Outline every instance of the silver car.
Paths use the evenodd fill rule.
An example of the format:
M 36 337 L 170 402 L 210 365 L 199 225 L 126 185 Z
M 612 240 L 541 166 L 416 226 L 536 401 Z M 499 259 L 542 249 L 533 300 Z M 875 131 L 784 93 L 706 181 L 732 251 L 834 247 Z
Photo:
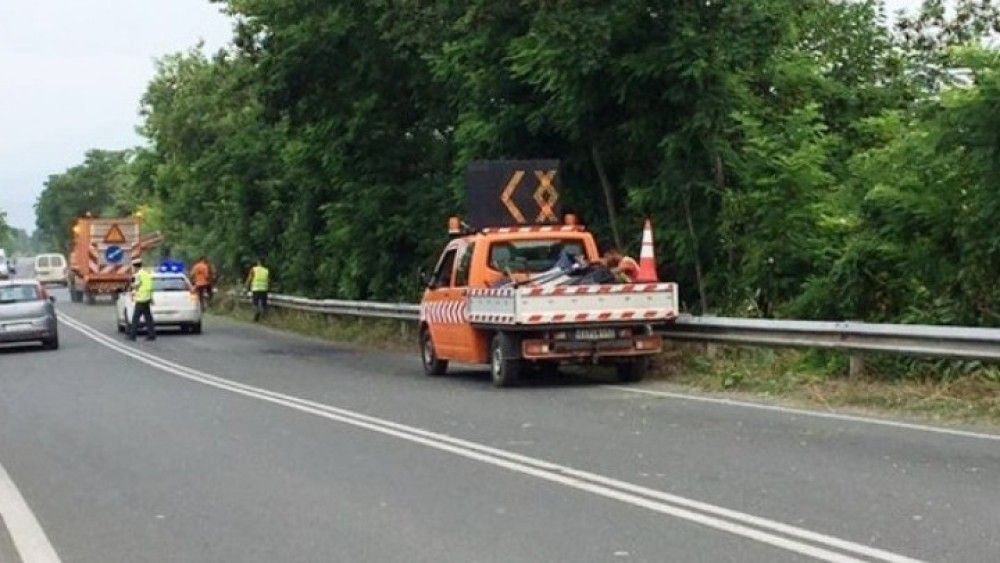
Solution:
M 50 297 L 45 290 L 38 282 L 31 280 L 9 280 L 0 282 L 0 343 L 39 341 L 46 349 L 56 350 L 59 346 L 57 320 L 54 305 L 55 297 Z

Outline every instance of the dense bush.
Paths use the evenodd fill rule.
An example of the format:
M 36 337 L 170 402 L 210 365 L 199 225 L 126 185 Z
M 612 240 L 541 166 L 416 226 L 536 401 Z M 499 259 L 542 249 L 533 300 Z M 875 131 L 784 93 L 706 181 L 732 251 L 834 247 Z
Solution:
M 1000 156 L 1000 59 L 977 41 L 996 27 L 996 12 L 964 0 L 949 20 L 936 0 L 890 32 L 880 2 L 811 0 L 651 1 L 522 1 L 231 0 L 221 2 L 236 20 L 232 47 L 210 56 L 196 50 L 163 58 L 143 100 L 143 125 L 150 146 L 127 153 L 118 173 L 106 175 L 106 196 L 54 206 L 66 184 L 84 185 L 84 173 L 103 164 L 91 155 L 83 167 L 51 178 L 39 205 L 39 227 L 63 244 L 67 219 L 87 206 L 127 211 L 142 206 L 167 233 L 175 254 L 210 254 L 229 275 L 237 276 L 256 254 L 266 254 L 284 291 L 349 298 L 412 299 L 417 295 L 412 272 L 432 259 L 443 241 L 445 217 L 461 210 L 461 172 L 468 161 L 479 158 L 552 157 L 563 159 L 567 199 L 606 241 L 617 239 L 636 252 L 643 217 L 655 219 L 658 255 L 680 283 L 687 308 L 737 314 L 1000 325 L 1000 195 L 996 181 Z

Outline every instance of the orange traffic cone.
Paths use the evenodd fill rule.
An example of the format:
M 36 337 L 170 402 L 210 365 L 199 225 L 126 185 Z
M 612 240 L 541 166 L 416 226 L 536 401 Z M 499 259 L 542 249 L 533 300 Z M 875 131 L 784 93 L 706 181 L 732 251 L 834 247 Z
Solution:
M 657 271 L 653 241 L 653 236 L 651 222 L 648 218 L 645 222 L 643 231 L 639 264 L 639 269 L 636 282 L 643 283 L 654 283 L 659 281 Z

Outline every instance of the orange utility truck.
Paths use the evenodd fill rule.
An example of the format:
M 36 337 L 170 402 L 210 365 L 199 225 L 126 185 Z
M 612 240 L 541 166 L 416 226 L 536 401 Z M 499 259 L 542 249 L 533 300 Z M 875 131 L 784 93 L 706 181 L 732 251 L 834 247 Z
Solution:
M 135 257 L 141 256 L 144 251 L 160 243 L 163 239 L 157 234 L 143 240 L 141 236 L 141 223 L 136 217 L 107 219 L 87 216 L 77 220 L 72 228 L 73 239 L 67 283 L 72 301 L 79 302 L 85 300 L 92 305 L 98 295 L 114 295 L 128 288 L 133 274 L 131 262 Z
M 428 376 L 444 374 L 450 361 L 490 365 L 494 386 L 505 386 L 518 380 L 531 365 L 545 367 L 568 362 L 614 364 L 621 381 L 639 381 L 647 371 L 649 357 L 662 349 L 662 338 L 654 333 L 651 326 L 676 319 L 678 308 L 678 291 L 676 283 L 623 283 L 600 263 L 599 249 L 592 234 L 571 215 L 562 216 L 559 205 L 558 161 L 503 161 L 472 163 L 468 172 L 467 224 L 453 216 L 448 227 L 454 238 L 444 247 L 433 273 L 420 275 L 426 287 L 421 304 L 419 337 L 423 367 Z

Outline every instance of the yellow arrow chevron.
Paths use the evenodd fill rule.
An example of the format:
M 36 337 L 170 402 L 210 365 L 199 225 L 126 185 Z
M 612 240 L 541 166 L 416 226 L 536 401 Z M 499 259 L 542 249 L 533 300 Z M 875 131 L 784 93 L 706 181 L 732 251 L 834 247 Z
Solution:
M 513 218 L 519 223 L 525 223 L 525 218 L 522 212 L 513 202 L 512 198 L 525 174 L 525 171 L 517 170 L 512 176 L 501 195 L 501 201 L 505 206 Z

